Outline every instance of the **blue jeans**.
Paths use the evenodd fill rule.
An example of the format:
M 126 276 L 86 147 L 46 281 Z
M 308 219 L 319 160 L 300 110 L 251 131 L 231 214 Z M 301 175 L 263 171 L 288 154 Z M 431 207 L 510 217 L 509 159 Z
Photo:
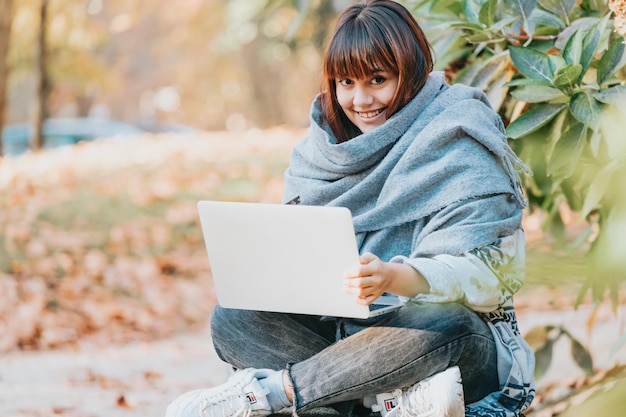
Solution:
M 252 368 L 288 369 L 294 388 L 296 412 L 320 406 L 328 406 L 410 386 L 421 380 L 455 365 L 461 370 L 466 404 L 474 402 L 499 388 L 497 375 L 495 343 L 490 329 L 476 313 L 458 303 L 436 304 L 409 302 L 399 310 L 379 317 L 365 320 L 343 319 L 324 319 L 317 316 L 228 309 L 216 305 L 211 320 L 211 329 L 214 346 L 219 357 L 236 368 Z

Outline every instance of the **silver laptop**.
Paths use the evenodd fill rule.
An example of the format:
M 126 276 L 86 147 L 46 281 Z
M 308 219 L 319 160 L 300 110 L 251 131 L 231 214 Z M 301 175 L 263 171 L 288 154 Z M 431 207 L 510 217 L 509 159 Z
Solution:
M 198 201 L 198 208 L 205 242 L 218 300 L 221 306 L 230 308 L 355 318 L 367 318 L 399 308 L 402 304 L 397 296 L 385 295 L 370 306 L 363 306 L 356 303 L 354 296 L 343 292 L 342 287 L 344 274 L 360 262 L 350 210 L 346 208 L 238 202 Z

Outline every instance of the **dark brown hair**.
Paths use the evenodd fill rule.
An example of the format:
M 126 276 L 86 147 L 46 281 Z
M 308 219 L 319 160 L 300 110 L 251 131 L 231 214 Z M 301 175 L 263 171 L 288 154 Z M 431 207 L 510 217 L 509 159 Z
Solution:
M 371 76 L 374 70 L 390 71 L 398 76 L 398 86 L 386 113 L 386 118 L 390 117 L 408 103 L 421 89 L 433 67 L 433 61 L 430 46 L 423 32 L 409 11 L 400 4 L 390 0 L 368 0 L 345 8 L 339 17 L 324 57 L 323 70 L 324 78 L 321 95 L 322 111 L 338 141 L 342 143 L 362 133 L 348 118 L 337 101 L 336 93 L 336 79 L 347 78 L 360 79 Z

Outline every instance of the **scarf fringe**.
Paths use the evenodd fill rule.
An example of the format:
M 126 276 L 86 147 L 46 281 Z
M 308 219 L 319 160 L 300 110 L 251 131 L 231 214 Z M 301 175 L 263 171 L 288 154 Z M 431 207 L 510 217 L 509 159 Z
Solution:
M 502 159 L 503 167 L 511 179 L 515 192 L 515 198 L 522 208 L 528 207 L 528 202 L 524 193 L 524 189 L 521 178 L 521 174 L 532 176 L 533 174 L 529 167 L 515 154 L 511 148 L 506 147 L 506 153 Z

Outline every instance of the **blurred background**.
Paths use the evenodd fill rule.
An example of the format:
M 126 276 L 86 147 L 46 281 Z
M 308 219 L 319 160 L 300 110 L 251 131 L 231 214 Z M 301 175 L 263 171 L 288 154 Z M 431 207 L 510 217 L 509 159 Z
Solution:
M 32 120 L 38 95 L 41 13 L 45 4 L 45 75 L 47 79 L 46 113 L 50 117 L 95 117 L 122 121 L 155 130 L 191 127 L 207 130 L 244 130 L 251 127 L 263 128 L 283 124 L 302 126 L 308 124 L 308 104 L 317 90 L 321 47 L 336 12 L 350 2 L 324 0 L 312 7 L 306 19 L 298 21 L 298 2 L 263 0 L 182 0 L 178 1 L 150 0 L 129 3 L 119 0 L 22 0 L 13 2 L 14 14 L 9 47 L 6 122 L 10 124 Z M 0 13 L 7 15 L 7 9 L 0 9 Z

